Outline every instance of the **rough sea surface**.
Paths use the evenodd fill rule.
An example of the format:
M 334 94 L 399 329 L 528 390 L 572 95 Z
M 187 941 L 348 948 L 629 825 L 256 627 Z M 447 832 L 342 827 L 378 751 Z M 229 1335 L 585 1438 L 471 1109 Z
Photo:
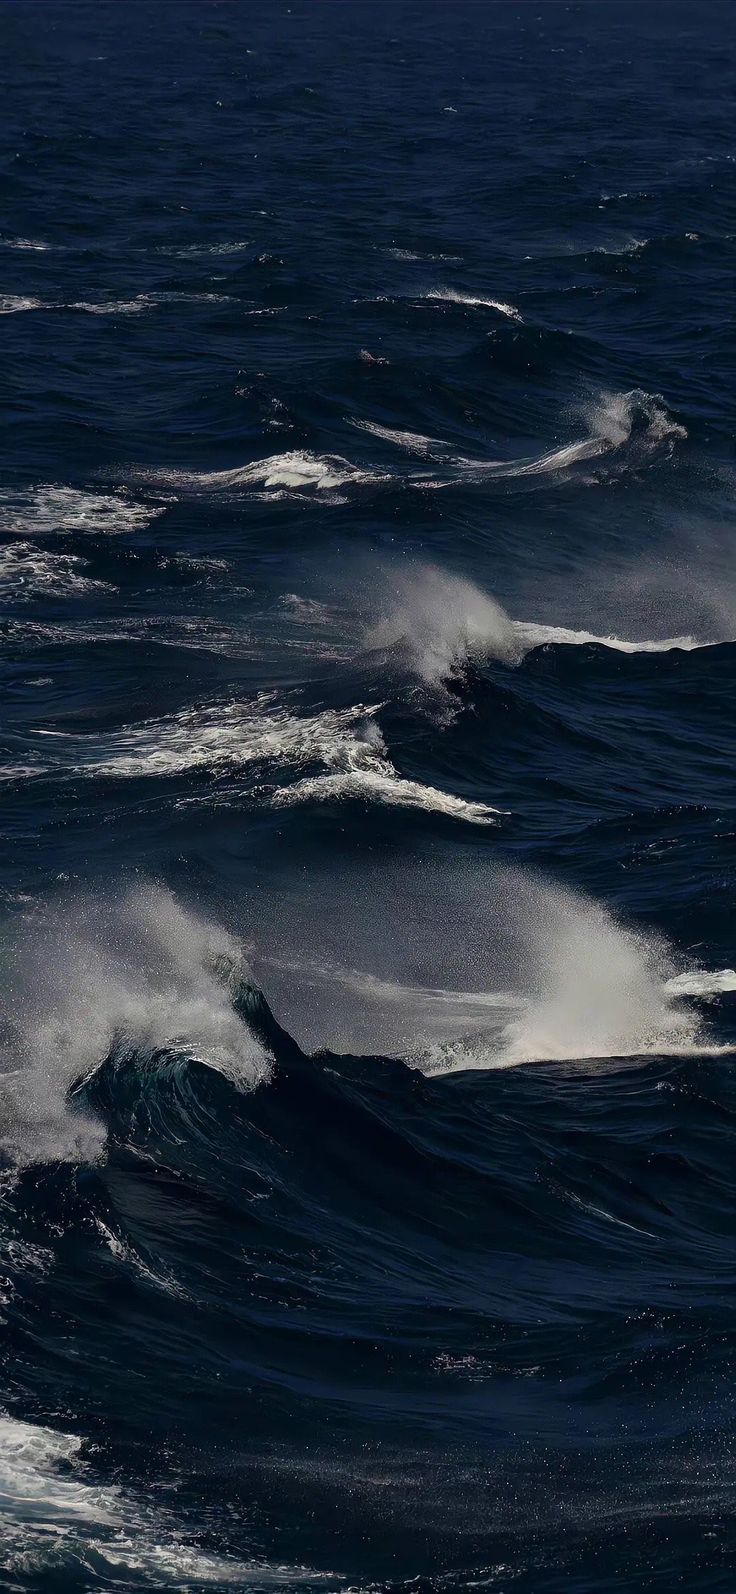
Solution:
M 736 1583 L 734 1396 L 736 1249 L 735 696 L 736 82 L 733 8 L 710 0 L 278 3 L 6 2 L 0 10 L 1 653 L 0 1056 L 0 1589 L 18 1594 L 152 1589 L 347 1594 L 673 1594 L 732 1594 Z

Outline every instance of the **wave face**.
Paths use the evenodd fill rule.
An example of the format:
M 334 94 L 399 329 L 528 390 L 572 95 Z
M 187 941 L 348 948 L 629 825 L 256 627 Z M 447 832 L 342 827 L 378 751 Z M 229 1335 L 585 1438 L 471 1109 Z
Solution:
M 736 1010 L 733 888 L 736 583 L 734 577 L 733 52 L 722 6 L 638 5 L 209 6 L 105 6 L 26 2 L 5 27 L 0 266 L 4 439 L 0 518 L 0 1592 L 38 1594 L 149 1590 L 316 1594 L 734 1594 L 736 1483 L 732 1431 Z

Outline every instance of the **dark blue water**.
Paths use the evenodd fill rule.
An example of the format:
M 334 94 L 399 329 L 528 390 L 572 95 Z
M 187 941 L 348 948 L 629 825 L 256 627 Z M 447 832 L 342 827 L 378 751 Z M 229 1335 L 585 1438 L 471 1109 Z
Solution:
M 735 1589 L 734 1288 L 736 1284 L 734 818 L 736 575 L 733 544 L 736 230 L 733 13 L 725 3 L 241 4 L 6 3 L 0 11 L 2 466 L 0 502 L 2 1054 L 0 1078 L 0 1588 L 17 1592 L 173 1589 L 559 1594 Z

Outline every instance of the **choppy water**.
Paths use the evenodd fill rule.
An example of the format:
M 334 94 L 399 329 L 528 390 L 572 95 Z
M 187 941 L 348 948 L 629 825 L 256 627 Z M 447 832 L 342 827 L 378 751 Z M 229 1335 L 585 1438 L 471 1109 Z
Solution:
M 0 508 L 3 1019 L 0 1085 L 0 1586 L 5 1590 L 264 1589 L 568 1594 L 734 1590 L 733 1291 L 736 1282 L 734 824 L 736 569 L 734 562 L 734 43 L 726 4 L 525 4 L 80 4 L 4 6 L 0 276 L 3 454 Z

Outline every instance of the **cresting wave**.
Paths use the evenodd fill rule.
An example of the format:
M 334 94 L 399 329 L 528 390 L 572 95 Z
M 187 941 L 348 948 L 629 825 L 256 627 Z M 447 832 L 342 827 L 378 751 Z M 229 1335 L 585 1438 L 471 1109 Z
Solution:
M 233 1010 L 229 983 L 234 979 L 247 984 L 249 977 L 240 947 L 225 932 L 187 912 L 164 889 L 146 885 L 105 901 L 91 895 L 47 911 L 32 908 L 20 916 L 2 947 L 3 987 L 3 1025 L 0 1055 L 0 1146 L 16 1163 L 63 1160 L 96 1161 L 104 1151 L 105 1129 L 70 1099 L 70 1092 L 112 1055 L 138 1054 L 144 1059 L 163 1049 L 175 1050 L 227 1076 L 239 1088 L 250 1089 L 269 1076 L 270 1060 L 266 1050 Z
M 627 654 L 668 652 L 674 649 L 689 651 L 708 644 L 708 640 L 686 635 L 656 639 L 635 640 L 536 622 L 511 619 L 499 603 L 470 581 L 428 564 L 393 564 L 373 568 L 361 588 L 367 610 L 362 643 L 367 650 L 385 650 L 404 673 L 432 690 L 441 690 L 446 683 L 463 677 L 469 667 L 491 659 L 516 667 L 533 649 L 550 645 L 576 646 L 597 645 Z
M 340 505 L 350 490 L 391 486 L 397 482 L 422 490 L 448 488 L 459 484 L 482 486 L 495 479 L 519 479 L 560 475 L 579 464 L 609 457 L 631 446 L 637 464 L 661 451 L 671 452 L 676 442 L 687 437 L 686 429 L 669 415 L 661 398 L 635 390 L 624 394 L 602 394 L 585 409 L 589 430 L 584 437 L 532 456 L 505 460 L 471 459 L 459 453 L 450 443 L 360 417 L 347 417 L 353 427 L 395 445 L 403 451 L 422 455 L 443 468 L 436 470 L 394 472 L 377 463 L 358 465 L 340 455 L 321 455 L 309 450 L 291 450 L 230 469 L 210 471 L 176 470 L 136 470 L 132 477 L 181 492 L 239 497 L 243 493 L 274 495 L 314 495 Z M 498 307 L 510 315 L 512 307 Z
M 282 1019 L 302 1047 L 397 1057 L 426 1074 L 564 1060 L 707 1054 L 734 1050 L 714 1039 L 694 1001 L 736 989 L 734 971 L 678 970 L 675 952 L 664 940 L 632 930 L 599 904 L 533 874 L 493 863 L 449 866 L 428 854 L 421 866 L 403 863 L 391 873 L 392 889 L 383 892 L 380 870 L 369 880 L 351 868 L 324 895 L 318 878 L 288 908 L 277 898 L 242 903 L 243 924 L 255 932 L 247 959 L 234 936 L 184 908 L 164 888 L 141 884 L 112 899 L 92 896 L 22 911 L 3 947 L 3 1029 L 0 1080 L 0 1148 L 10 1163 L 97 1162 L 105 1153 L 106 1127 L 84 1104 L 83 1087 L 106 1062 L 114 1070 L 132 1062 L 140 1075 L 178 1059 L 219 1073 L 241 1092 L 266 1084 L 279 1063 L 280 1031 L 265 1007 L 249 968 L 262 969 Z
M 304 776 L 288 786 L 274 785 L 269 796 L 275 807 L 303 802 L 355 798 L 423 809 L 480 824 L 494 823 L 500 811 L 400 776 L 392 764 L 375 717 L 380 706 L 363 704 L 314 714 L 296 714 L 279 704 L 273 694 L 263 694 L 253 702 L 217 702 L 186 709 L 165 719 L 128 726 L 102 737 L 38 730 L 39 763 L 27 765 L 25 778 L 51 771 L 118 780 L 173 778 L 201 770 L 224 780 L 247 768 L 255 780 L 265 781 L 275 773 L 321 767 L 322 773 Z M 189 793 L 181 802 L 197 803 L 197 795 Z M 208 787 L 203 800 L 212 801 L 212 790 Z
M 521 313 L 514 305 L 500 299 L 478 296 L 448 288 L 437 288 L 426 291 L 425 299 L 461 304 L 469 307 L 490 308 L 510 319 L 519 322 L 523 320 Z

